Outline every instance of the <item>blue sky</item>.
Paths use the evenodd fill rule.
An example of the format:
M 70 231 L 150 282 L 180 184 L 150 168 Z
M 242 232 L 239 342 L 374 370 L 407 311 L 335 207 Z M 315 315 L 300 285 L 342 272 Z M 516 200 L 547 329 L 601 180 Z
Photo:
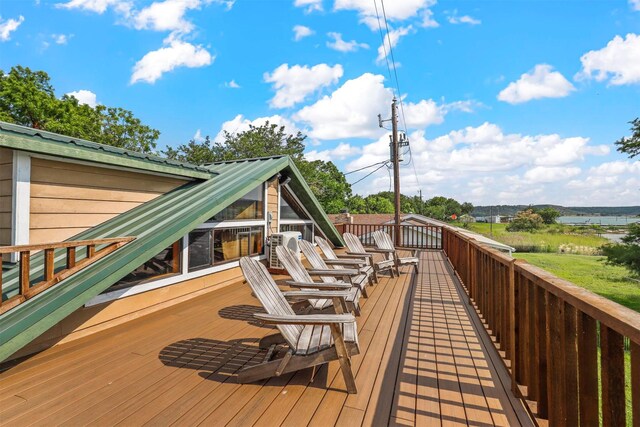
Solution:
M 388 73 L 374 6 L 382 13 L 381 0 L 290 0 L 271 1 L 173 0 L 156 1 L 116 0 L 4 1 L 0 4 L 0 68 L 6 70 L 17 64 L 48 72 L 59 95 L 72 92 L 83 102 L 128 108 L 146 123 L 161 131 L 159 149 L 208 135 L 218 139 L 222 129 L 235 133 L 268 119 L 307 134 L 307 157 L 334 161 L 345 173 L 388 159 L 388 131 L 377 128 L 377 113 L 388 117 L 393 94 L 402 96 L 401 126 L 408 134 L 411 146 L 401 169 L 403 193 L 413 195 L 421 188 L 425 197 L 442 195 L 477 204 L 550 203 L 581 206 L 640 204 L 640 162 L 616 152 L 613 141 L 630 134 L 628 121 L 640 115 L 640 0 L 564 1 L 483 1 L 387 0 L 385 4 L 398 79 Z M 367 194 L 390 189 L 389 171 L 384 167 L 353 186 L 356 193 Z M 353 183 L 375 168 L 346 175 Z

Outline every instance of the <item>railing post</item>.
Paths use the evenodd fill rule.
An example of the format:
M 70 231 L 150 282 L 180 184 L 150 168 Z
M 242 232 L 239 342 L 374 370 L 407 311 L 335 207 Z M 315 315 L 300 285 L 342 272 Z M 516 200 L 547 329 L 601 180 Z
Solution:
M 54 249 L 44 249 L 44 281 L 48 281 L 52 279 L 54 274 Z
M 511 388 L 516 397 L 520 397 L 520 394 L 516 378 L 516 364 L 517 354 L 516 335 L 517 337 L 516 328 L 517 315 L 516 310 L 517 305 L 516 301 L 515 282 L 515 259 L 510 261 L 509 265 L 508 278 L 509 300 L 509 305 L 510 329 L 509 331 L 511 344 L 509 357 L 511 361 Z
M 20 268 L 20 277 L 19 281 L 20 287 L 20 292 L 22 295 L 26 295 L 29 289 L 30 285 L 30 251 L 24 251 L 20 253 L 20 262 L 19 260 Z
M 67 248 L 67 269 L 73 268 L 75 266 L 76 262 L 76 248 L 74 247 L 71 247 Z

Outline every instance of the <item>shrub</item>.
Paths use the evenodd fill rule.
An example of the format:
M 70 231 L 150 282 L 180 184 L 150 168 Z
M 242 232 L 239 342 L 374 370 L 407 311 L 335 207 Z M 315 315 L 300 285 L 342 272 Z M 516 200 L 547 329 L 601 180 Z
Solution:
M 527 209 L 517 213 L 514 219 L 505 229 L 510 232 L 523 231 L 534 232 L 542 227 L 543 221 L 542 217 L 534 212 L 532 209 Z

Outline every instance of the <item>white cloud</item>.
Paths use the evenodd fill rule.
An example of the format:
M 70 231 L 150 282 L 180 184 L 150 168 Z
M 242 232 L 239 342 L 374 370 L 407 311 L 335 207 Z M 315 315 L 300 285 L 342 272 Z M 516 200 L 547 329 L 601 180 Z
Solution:
M 458 11 L 454 10 L 451 15 L 447 18 L 448 22 L 455 25 L 458 24 L 462 24 L 477 25 L 481 24 L 481 20 L 472 17 L 468 15 L 458 16 Z
M 319 160 L 328 161 L 343 160 L 358 154 L 362 151 L 359 147 L 353 146 L 347 143 L 342 142 L 339 145 L 332 149 L 324 150 L 320 151 L 314 150 L 305 153 L 305 158 L 310 161 Z
M 127 0 L 71 0 L 66 3 L 57 3 L 55 7 L 69 9 L 78 9 L 102 14 L 110 7 L 120 13 L 127 15 L 132 7 L 132 3 Z
M 633 174 L 640 175 L 640 161 L 629 161 L 615 161 L 603 163 L 590 169 L 589 172 L 590 175 L 607 176 L 619 175 L 624 174 Z
M 301 25 L 297 25 L 293 27 L 294 37 L 294 41 L 298 41 L 315 33 L 314 32 L 314 31 L 308 27 Z
M 350 52 L 358 50 L 360 48 L 364 49 L 368 49 L 369 45 L 365 43 L 359 43 L 354 40 L 347 42 L 342 39 L 342 34 L 334 32 L 330 32 L 326 34 L 331 38 L 333 38 L 333 41 L 328 41 L 327 46 L 332 49 L 342 52 Z
M 215 58 L 205 49 L 201 46 L 192 44 L 173 37 L 170 37 L 165 40 L 165 46 L 157 50 L 149 52 L 135 64 L 130 82 L 132 84 L 139 82 L 153 83 L 157 80 L 165 73 L 173 70 L 179 67 L 195 68 L 210 65 Z
M 305 11 L 306 13 L 310 13 L 314 11 L 322 11 L 323 9 L 322 0 L 295 0 L 294 5 L 297 7 L 302 7 L 306 8 Z
M 276 68 L 271 74 L 265 72 L 264 77 L 265 82 L 272 83 L 276 93 L 274 97 L 270 101 L 270 106 L 276 108 L 283 108 L 290 107 L 304 100 L 307 96 L 321 88 L 337 83 L 343 74 L 343 67 L 339 64 L 332 67 L 326 64 L 319 64 L 312 67 L 296 65 L 290 67 L 285 63 Z
M 201 133 L 201 129 L 198 129 L 194 135 L 192 139 L 197 142 L 200 143 L 201 143 L 205 141 L 205 137 L 203 137 Z
M 400 1 L 391 1 L 385 3 L 385 9 L 387 18 L 392 21 L 402 21 L 419 15 L 437 2 L 434 0 L 404 0 Z M 362 18 L 376 18 L 376 6 L 372 0 L 335 0 L 334 7 L 335 10 L 354 10 L 358 12 Z M 376 0 L 379 13 L 381 13 L 381 3 Z M 377 31 L 377 22 L 375 28 Z
M 439 27 L 439 23 L 433 18 L 433 12 L 429 9 L 425 9 L 422 14 L 422 21 L 421 26 L 427 28 L 435 28 Z
M 582 170 L 578 167 L 552 167 L 538 166 L 526 171 L 523 178 L 530 183 L 549 183 L 566 180 L 579 174 Z
M 620 85 L 640 83 L 640 35 L 629 33 L 624 39 L 619 36 L 615 36 L 603 49 L 589 51 L 581 57 L 582 69 L 576 76 L 576 79 L 594 79 L 597 81 L 603 81 L 609 79 L 609 83 L 613 85 Z
M 486 122 L 478 126 L 470 126 L 430 139 L 425 138 L 424 130 L 413 131 L 409 136 L 412 149 L 412 161 L 415 166 L 422 189 L 436 195 L 448 195 L 475 203 L 565 203 L 568 196 L 565 185 L 585 175 L 597 176 L 596 172 L 586 170 L 583 165 L 589 156 L 607 154 L 609 146 L 591 146 L 588 138 L 576 136 L 566 138 L 556 134 L 536 135 L 507 134 L 496 124 Z M 363 152 L 347 164 L 346 169 L 351 171 L 389 158 L 389 137 L 385 133 L 376 141 L 361 148 Z M 377 186 L 388 185 L 387 171 L 383 169 L 354 188 L 357 193 L 378 192 Z M 405 161 L 401 167 L 401 180 L 404 194 L 413 194 L 419 187 L 413 173 L 413 166 L 408 167 L 409 156 L 405 154 Z M 639 166 L 616 166 L 618 171 L 625 171 L 628 177 L 638 176 Z M 354 173 L 353 180 L 363 176 L 367 171 Z M 614 166 L 610 166 L 608 171 L 614 171 Z
M 347 81 L 331 94 L 325 96 L 313 104 L 306 106 L 293 115 L 293 119 L 303 122 L 310 127 L 308 134 L 313 138 L 324 140 L 361 137 L 368 138 L 377 138 L 386 131 L 378 127 L 377 113 L 387 116 L 389 111 L 379 110 L 390 106 L 393 96 L 393 91 L 384 86 L 384 76 L 366 73 L 358 77 Z M 423 128 L 430 125 L 442 123 L 446 114 L 455 110 L 469 112 L 474 104 L 469 101 L 462 101 L 438 105 L 432 100 L 422 100 L 416 103 L 404 102 L 404 111 L 408 129 Z
M 300 129 L 290 120 L 282 116 L 278 115 L 267 117 L 261 117 L 254 120 L 250 120 L 246 118 L 241 114 L 239 114 L 231 120 L 227 121 L 222 124 L 221 129 L 216 136 L 214 140 L 220 142 L 225 140 L 224 135 L 225 131 L 231 134 L 237 134 L 249 130 L 250 126 L 260 126 L 264 124 L 268 121 L 271 124 L 275 124 L 279 126 L 284 126 L 287 133 L 295 135 Z
M 73 35 L 59 34 L 52 34 L 51 37 L 54 41 L 56 44 L 63 45 L 67 44 L 69 39 Z
M 228 88 L 237 89 L 241 88 L 241 86 L 232 79 L 231 81 L 227 82 L 224 83 L 224 86 Z
M 499 93 L 497 99 L 503 101 L 513 104 L 521 103 L 536 99 L 547 98 L 559 98 L 568 96 L 575 88 L 560 72 L 554 71 L 552 66 L 545 64 L 538 64 L 531 72 L 522 74 L 518 80 L 511 83 Z
M 384 87 L 383 82 L 384 76 L 366 73 L 357 78 L 349 80 L 331 94 L 324 97 L 315 103 L 303 108 L 295 114 L 293 118 L 306 123 L 312 127 L 309 133 L 310 137 L 321 139 L 333 139 L 359 137 L 377 137 L 381 132 L 377 123 L 377 116 L 381 107 L 390 105 L 393 95 L 391 90 Z
M 413 27 L 410 25 L 407 27 L 401 27 L 397 29 L 393 29 L 389 31 L 388 36 L 384 38 L 384 43 L 379 46 L 378 51 L 378 55 L 376 59 L 377 63 L 382 63 L 390 51 L 390 48 L 395 48 L 400 40 L 400 38 L 408 34 L 413 31 Z
M 629 0 L 630 7 L 635 11 L 640 11 L 640 0 Z
M 20 15 L 17 20 L 15 19 L 2 20 L 0 16 L 0 41 L 4 42 L 10 40 L 11 33 L 17 29 L 24 21 L 24 16 Z
M 88 105 L 93 108 L 95 108 L 97 104 L 97 98 L 96 94 L 88 90 L 81 89 L 81 90 L 70 92 L 65 95 L 71 96 L 77 99 L 80 104 L 84 104 Z
M 185 19 L 185 15 L 188 10 L 199 8 L 201 4 L 200 0 L 167 0 L 160 2 L 154 2 L 149 6 L 144 8 L 133 17 L 133 24 L 136 29 L 151 29 L 157 31 L 176 31 L 182 33 L 190 33 L 193 29 L 193 24 Z

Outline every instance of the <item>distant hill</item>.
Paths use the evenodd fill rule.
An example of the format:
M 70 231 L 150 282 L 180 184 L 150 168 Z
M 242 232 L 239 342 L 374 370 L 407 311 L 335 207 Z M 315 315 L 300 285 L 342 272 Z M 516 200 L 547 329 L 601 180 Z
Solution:
M 532 205 L 532 207 L 540 209 L 541 208 L 551 207 L 559 211 L 564 216 L 576 216 L 580 215 L 591 216 L 640 216 L 640 206 L 606 207 L 567 207 L 555 205 L 542 204 L 544 205 Z M 529 207 L 529 205 L 496 205 L 492 206 L 476 206 L 471 214 L 476 217 L 493 215 L 514 215 L 518 212 Z

